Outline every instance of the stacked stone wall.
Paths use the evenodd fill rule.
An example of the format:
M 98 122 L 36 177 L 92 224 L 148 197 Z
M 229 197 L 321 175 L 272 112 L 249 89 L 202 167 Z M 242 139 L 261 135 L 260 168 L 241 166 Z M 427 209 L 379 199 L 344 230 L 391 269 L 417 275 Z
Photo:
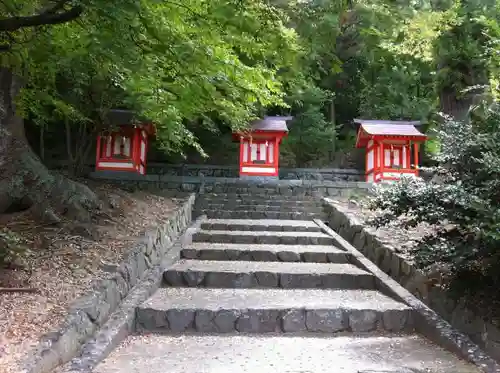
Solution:
M 500 360 L 500 329 L 491 322 L 477 316 L 460 300 L 454 300 L 442 287 L 432 286 L 433 281 L 413 265 L 410 259 L 405 257 L 380 239 L 375 229 L 366 227 L 344 207 L 325 198 L 324 203 L 324 209 L 326 220 L 331 228 L 356 248 L 388 275 L 404 287 L 451 324 L 456 329 L 466 334 L 488 354 L 496 360 Z
M 98 330 L 111 326 L 105 341 L 94 340 L 94 344 L 101 344 L 110 348 L 113 344 L 109 339 L 115 339 L 117 343 L 133 330 L 136 305 L 147 299 L 158 286 L 161 278 L 160 269 L 161 262 L 172 248 L 174 243 L 180 235 L 191 223 L 191 215 L 195 199 L 195 194 L 188 196 L 180 208 L 165 222 L 154 229 L 145 233 L 142 239 L 133 245 L 125 259 L 114 268 L 109 268 L 110 274 L 109 278 L 96 282 L 93 291 L 75 300 L 71 307 L 65 320 L 58 329 L 42 337 L 39 343 L 28 356 L 28 360 L 21 362 L 23 372 L 30 373 L 40 373 L 53 372 L 56 367 L 69 361 L 79 352 L 81 348 Z M 111 314 L 116 315 L 115 320 L 110 320 Z M 84 356 L 83 358 L 92 358 L 92 356 Z
M 183 195 L 187 193 L 230 193 L 264 195 L 293 196 L 324 196 L 349 198 L 357 195 L 369 193 L 371 188 L 370 184 L 363 182 L 348 181 L 302 180 L 277 180 L 264 183 L 260 182 L 253 182 L 236 178 L 193 176 L 153 175 L 155 174 L 143 175 L 125 172 L 92 172 L 89 177 L 97 179 L 102 179 L 119 185 L 127 189 L 156 190 L 160 189 L 173 196 Z

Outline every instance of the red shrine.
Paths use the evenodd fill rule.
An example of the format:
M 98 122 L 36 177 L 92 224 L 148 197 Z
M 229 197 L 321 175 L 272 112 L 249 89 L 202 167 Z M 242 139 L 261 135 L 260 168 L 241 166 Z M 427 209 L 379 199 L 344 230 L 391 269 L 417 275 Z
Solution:
M 366 148 L 366 182 L 376 182 L 386 180 L 398 180 L 403 174 L 418 176 L 419 152 L 419 144 L 426 140 L 427 136 L 418 131 L 415 126 L 420 124 L 420 122 L 388 121 L 355 119 L 354 122 L 360 124 L 357 136 L 356 148 Z
M 288 131 L 286 121 L 293 119 L 290 117 L 266 117 L 263 119 L 252 122 L 250 130 L 234 133 L 233 138 L 240 143 L 240 150 L 239 169 L 240 177 L 256 176 L 261 177 L 272 177 L 277 178 L 279 174 L 279 148 L 282 138 L 287 135 Z
M 146 173 L 146 160 L 148 148 L 148 137 L 155 134 L 155 127 L 152 123 L 146 122 L 135 122 L 133 113 L 126 110 L 111 110 L 108 117 L 110 125 L 117 129 L 101 133 L 97 138 L 96 165 L 96 170 L 101 171 L 121 171 L 136 172 L 143 175 Z

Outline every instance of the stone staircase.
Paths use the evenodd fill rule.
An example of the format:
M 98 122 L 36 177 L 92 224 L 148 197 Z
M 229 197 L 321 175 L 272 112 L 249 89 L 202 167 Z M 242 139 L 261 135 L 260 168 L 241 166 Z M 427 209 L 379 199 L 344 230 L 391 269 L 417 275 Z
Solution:
M 257 194 L 252 194 L 248 189 L 234 189 L 234 192 L 220 194 L 214 193 L 210 193 L 204 194 L 202 198 L 198 199 L 195 205 L 194 216 L 205 215 L 210 219 L 214 218 L 227 219 L 266 219 L 311 220 L 315 218 L 320 218 L 323 216 L 321 202 L 317 199 L 311 196 L 299 195 L 291 195 L 273 194 L 273 190 L 264 190 Z
M 311 218 L 321 216 L 321 204 L 310 197 L 257 196 L 238 194 L 208 194 L 197 206 L 198 214 L 204 213 L 209 216 L 193 236 L 193 242 L 182 248 L 180 260 L 164 272 L 162 287 L 136 310 L 136 328 L 138 335 L 131 338 L 96 368 L 97 373 L 134 372 L 241 373 L 245 372 L 310 373 L 408 373 L 413 372 L 470 373 L 479 371 L 414 332 L 415 317 L 413 309 L 379 291 L 377 277 L 356 266 L 349 253 L 334 246 L 334 239 L 323 232 Z

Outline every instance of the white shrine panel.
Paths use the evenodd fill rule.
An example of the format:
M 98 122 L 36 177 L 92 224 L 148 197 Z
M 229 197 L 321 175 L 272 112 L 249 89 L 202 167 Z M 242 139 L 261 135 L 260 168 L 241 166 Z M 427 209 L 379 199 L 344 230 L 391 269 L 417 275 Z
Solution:
M 400 150 L 398 149 L 394 149 L 393 152 L 393 166 L 400 166 Z
M 110 158 L 112 154 L 112 136 L 107 136 L 106 139 L 106 153 L 105 153 L 107 158 Z
M 242 160 L 244 163 L 248 162 L 248 155 L 249 143 L 246 141 L 244 141 L 243 144 L 243 153 Z
M 114 138 L 113 151 L 113 155 L 120 155 L 121 153 L 121 143 L 122 137 L 120 136 L 115 136 Z
M 127 157 L 130 157 L 131 155 L 131 140 L 129 137 L 125 137 L 124 139 L 123 146 L 123 155 Z
M 141 147 L 140 160 L 144 163 L 146 159 L 146 143 L 143 138 L 142 140 L 141 138 Z
M 384 166 L 389 167 L 391 166 L 391 150 L 389 149 L 385 149 L 384 152 Z
M 276 168 L 270 167 L 247 167 L 245 166 L 241 168 L 241 171 L 247 173 L 266 174 L 273 174 L 276 172 Z
M 253 143 L 250 146 L 251 150 L 250 161 L 254 161 L 257 160 L 257 144 Z
M 267 156 L 266 152 L 267 148 L 265 143 L 262 143 L 261 142 L 259 152 L 260 150 L 259 156 L 259 160 L 263 161 L 267 161 Z
M 367 157 L 367 169 L 368 171 L 373 169 L 374 167 L 374 151 L 373 149 L 369 151 L 368 150 Z

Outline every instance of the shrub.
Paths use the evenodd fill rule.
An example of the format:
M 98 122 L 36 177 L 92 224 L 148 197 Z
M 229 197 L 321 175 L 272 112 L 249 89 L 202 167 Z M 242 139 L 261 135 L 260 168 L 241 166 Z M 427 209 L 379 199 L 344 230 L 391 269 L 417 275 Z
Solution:
M 500 284 L 500 108 L 497 104 L 493 105 L 482 104 L 472 110 L 467 121 L 456 121 L 446 118 L 436 134 L 441 148 L 433 157 L 437 165 L 429 169 L 435 175 L 429 183 L 419 178 L 405 178 L 394 184 L 377 186 L 376 195 L 370 200 L 370 208 L 382 210 L 370 223 L 376 226 L 382 226 L 391 222 L 403 228 L 411 228 L 423 222 L 437 225 L 438 229 L 422 238 L 413 250 L 416 263 L 420 268 L 425 268 L 435 263 L 441 263 L 446 265 L 463 292 L 478 295 L 493 289 L 495 295 Z
M 5 265 L 7 265 L 16 261 L 16 259 L 24 255 L 27 249 L 24 240 L 16 233 L 12 231 L 7 228 L 0 228 L 0 268 Z

